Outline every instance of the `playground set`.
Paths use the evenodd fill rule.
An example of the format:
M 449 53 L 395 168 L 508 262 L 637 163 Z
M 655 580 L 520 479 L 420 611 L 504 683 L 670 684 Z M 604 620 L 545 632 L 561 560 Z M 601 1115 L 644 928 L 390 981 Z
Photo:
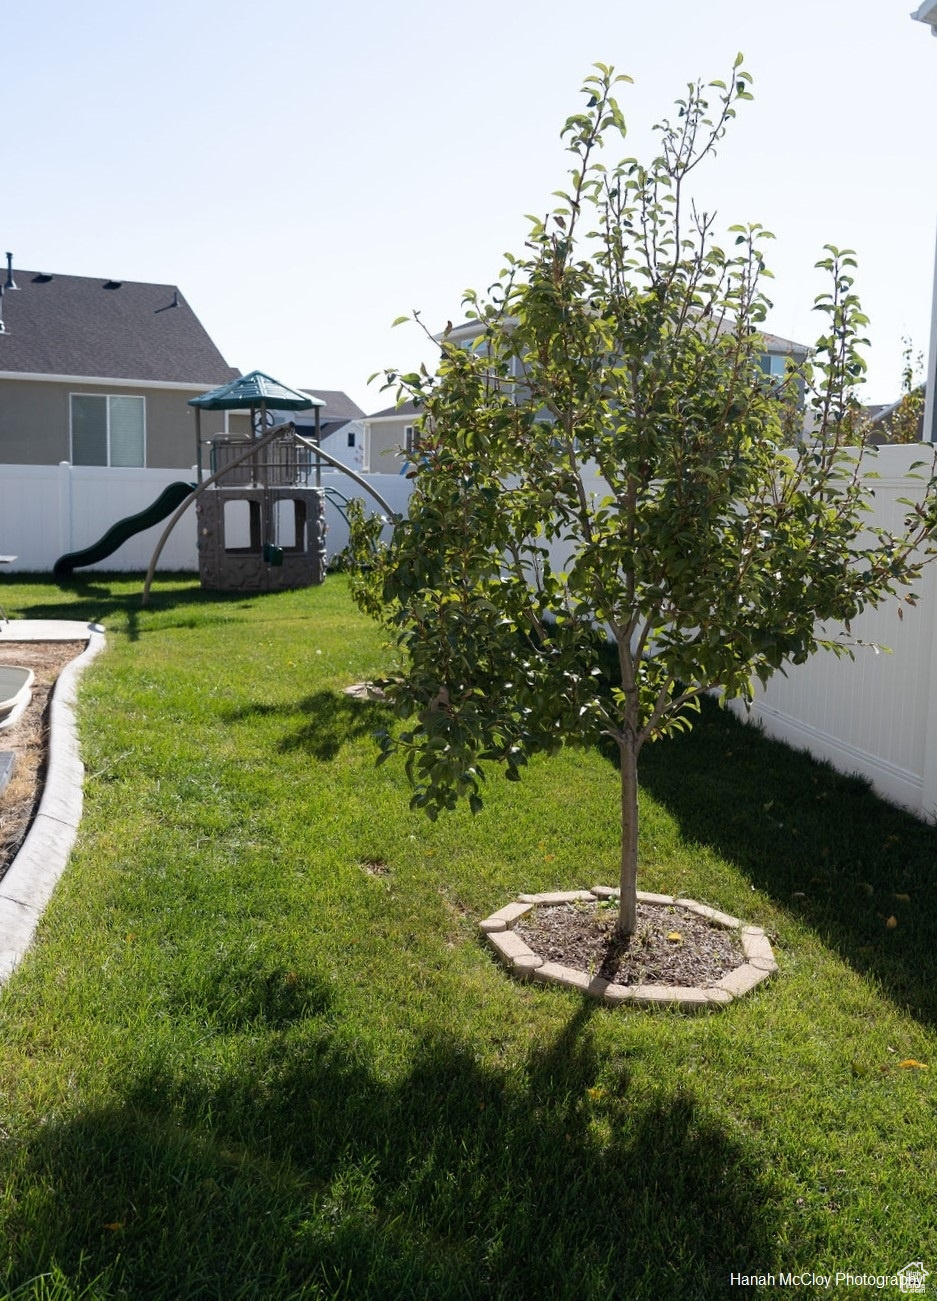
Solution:
M 285 386 L 257 371 L 190 401 L 195 410 L 199 487 L 195 489 L 201 586 L 211 590 L 262 591 L 309 586 L 323 582 L 326 570 L 324 496 L 321 479 L 319 410 L 325 402 Z M 211 477 L 202 483 L 201 412 L 206 411 L 250 410 L 252 436 L 243 438 L 220 434 L 209 440 Z M 315 416 L 315 440 L 302 439 L 292 424 L 270 427 L 271 411 L 311 410 Z
M 68 581 L 75 569 L 102 561 L 131 536 L 170 517 L 153 553 L 144 586 L 143 603 L 147 601 L 158 558 L 173 528 L 190 506 L 196 507 L 200 582 L 204 589 L 226 591 L 268 591 L 316 585 L 324 581 L 327 564 L 325 502 L 330 499 L 343 514 L 349 499 L 332 485 L 322 486 L 323 463 L 341 472 L 377 501 L 389 520 L 396 517 L 389 505 L 366 480 L 321 449 L 320 442 L 320 399 L 288 387 L 258 370 L 189 401 L 196 413 L 196 483 L 174 482 L 145 510 L 116 522 L 99 540 L 87 548 L 61 556 L 52 570 L 57 580 Z M 251 433 L 243 436 L 217 434 L 208 439 L 209 473 L 205 479 L 201 417 L 203 411 L 249 411 Z M 315 413 L 314 437 L 306 439 L 291 422 L 274 424 L 276 414 L 302 410 Z

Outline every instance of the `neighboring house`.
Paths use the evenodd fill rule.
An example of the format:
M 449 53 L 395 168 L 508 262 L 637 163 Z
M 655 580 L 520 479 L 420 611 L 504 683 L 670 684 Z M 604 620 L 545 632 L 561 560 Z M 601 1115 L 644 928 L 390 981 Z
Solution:
M 765 373 L 777 380 L 783 380 L 788 362 L 798 366 L 806 361 L 814 349 L 805 345 L 782 337 L 767 333 L 761 333 L 764 350 L 760 358 L 760 364 Z
M 882 445 L 900 442 L 928 441 L 925 437 L 926 384 L 920 384 L 891 404 L 869 406 L 864 409 L 869 421 L 870 429 L 866 441 L 874 445 Z
M 404 472 L 418 441 L 420 412 L 412 400 L 386 408 L 364 419 L 365 448 L 363 470 L 374 473 Z M 765 350 L 759 361 L 766 374 L 779 382 L 784 378 L 788 361 L 799 364 L 807 358 L 811 350 L 807 346 L 765 332 L 762 336 Z M 445 333 L 434 336 L 440 342 L 443 338 L 459 347 L 482 351 L 485 345 L 476 343 L 483 332 L 483 324 L 473 320 L 448 329 Z M 523 375 L 523 363 L 517 358 L 511 358 L 511 373 L 519 380 Z
M 761 333 L 764 350 L 760 359 L 761 366 L 766 374 L 779 381 L 783 380 L 789 360 L 798 365 L 807 359 L 813 349 L 802 344 L 768 333 Z M 450 328 L 445 333 L 434 336 L 438 342 L 444 339 L 458 346 L 483 352 L 484 344 L 476 344 L 485 327 L 478 321 L 472 320 Z M 517 358 L 513 358 L 511 372 L 517 378 L 522 377 L 523 367 Z
M 353 470 L 361 471 L 364 466 L 365 449 L 364 422 L 365 412 L 343 392 L 305 387 L 301 390 L 321 399 L 327 404 L 320 411 L 320 436 L 322 449 Z M 314 430 L 314 422 L 310 413 L 296 412 L 292 417 L 300 433 L 308 437 Z
M 393 406 L 383 409 L 364 419 L 364 456 L 362 468 L 365 472 L 392 474 L 405 471 L 408 461 L 416 446 L 420 413 L 414 402 L 409 400 L 397 406 Z
M 298 391 L 311 395 L 326 404 L 319 409 L 319 426 L 321 445 L 325 451 L 351 469 L 361 470 L 364 458 L 364 412 L 342 391 L 303 387 Z M 280 411 L 269 409 L 267 415 L 268 425 L 291 421 L 302 436 L 314 439 L 316 427 L 314 411 Z M 250 415 L 246 412 L 229 412 L 226 433 L 246 437 L 250 434 Z
M 79 465 L 189 469 L 195 462 L 195 423 L 188 399 L 239 376 L 225 361 L 176 286 L 34 272 L 14 268 L 9 254 L 7 270 L 0 280 L 0 464 L 47 465 L 66 461 Z

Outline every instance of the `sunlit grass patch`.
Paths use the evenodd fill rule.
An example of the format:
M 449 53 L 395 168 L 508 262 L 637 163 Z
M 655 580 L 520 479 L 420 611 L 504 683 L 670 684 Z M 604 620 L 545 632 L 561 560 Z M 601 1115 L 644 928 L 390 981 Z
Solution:
M 138 610 L 138 581 L 99 578 L 74 593 L 7 580 L 3 594 L 18 610 L 102 618 L 110 647 L 82 679 L 80 725 L 87 776 L 80 840 L 27 960 L 0 996 L 0 1279 L 20 1296 L 428 1297 L 723 1297 L 732 1268 L 894 1271 L 908 1259 L 937 1260 L 937 1232 L 930 1210 L 935 1170 L 934 833 L 833 773 L 708 710 L 694 736 L 652 747 L 644 757 L 642 888 L 690 894 L 767 928 L 782 968 L 772 984 L 713 1018 L 607 1010 L 566 991 L 513 983 L 478 941 L 476 922 L 519 892 L 615 881 L 617 774 L 601 754 L 568 752 L 533 764 L 520 785 L 491 774 L 483 814 L 457 813 L 434 824 L 408 810 L 405 780 L 392 763 L 377 769 L 371 731 L 388 720 L 379 702 L 349 701 L 341 688 L 387 670 L 380 631 L 355 613 L 341 579 L 304 592 L 235 599 L 205 596 L 190 579 L 160 579 L 150 611 Z

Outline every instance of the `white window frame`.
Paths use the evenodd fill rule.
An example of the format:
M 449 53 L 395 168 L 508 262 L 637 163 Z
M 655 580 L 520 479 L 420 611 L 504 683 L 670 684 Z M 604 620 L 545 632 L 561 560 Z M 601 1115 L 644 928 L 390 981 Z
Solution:
M 783 380 L 787 373 L 789 360 L 793 365 L 793 357 L 789 354 L 767 353 L 763 355 L 767 358 L 768 364 L 766 372 L 772 379 Z
M 69 392 L 69 459 L 74 465 L 74 398 L 98 397 L 105 399 L 107 460 L 104 468 L 114 468 L 111 464 L 111 400 L 119 398 L 134 398 L 142 403 L 142 460 L 140 466 L 115 468 L 145 468 L 147 464 L 147 429 L 146 396 L 141 394 L 113 393 L 102 393 L 82 391 Z

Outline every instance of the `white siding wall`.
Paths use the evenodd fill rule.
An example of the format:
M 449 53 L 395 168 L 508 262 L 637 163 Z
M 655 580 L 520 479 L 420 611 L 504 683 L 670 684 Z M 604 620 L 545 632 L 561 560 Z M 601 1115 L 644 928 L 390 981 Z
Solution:
M 361 474 L 365 458 L 365 441 L 364 426 L 361 421 L 350 421 L 348 424 L 323 439 L 321 445 L 324 451 L 345 465 Z M 353 433 L 355 440 L 355 446 L 349 446 L 348 439 Z

